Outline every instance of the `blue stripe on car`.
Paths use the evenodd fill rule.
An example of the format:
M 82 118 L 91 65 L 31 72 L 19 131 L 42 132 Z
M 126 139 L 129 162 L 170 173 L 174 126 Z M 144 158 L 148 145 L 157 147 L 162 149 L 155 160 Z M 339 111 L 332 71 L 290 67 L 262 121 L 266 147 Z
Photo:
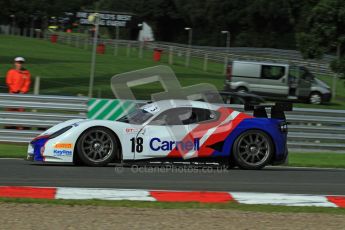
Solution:
M 251 119 L 246 119 L 241 122 L 229 135 L 225 140 L 222 151 L 214 151 L 212 154 L 213 157 L 225 157 L 229 156 L 232 152 L 232 148 L 235 141 L 239 135 L 246 131 L 255 129 L 263 131 L 267 133 L 271 137 L 274 147 L 274 155 L 273 157 L 274 161 L 279 161 L 285 158 L 286 152 L 286 146 L 287 134 L 280 132 L 280 123 L 283 121 L 278 119 L 256 118 Z
M 43 137 L 45 138 L 40 138 L 33 141 L 31 143 L 33 147 L 34 151 L 34 161 L 44 161 L 44 159 L 42 155 L 41 154 L 41 148 L 44 147 L 45 143 L 50 139 L 47 137 Z

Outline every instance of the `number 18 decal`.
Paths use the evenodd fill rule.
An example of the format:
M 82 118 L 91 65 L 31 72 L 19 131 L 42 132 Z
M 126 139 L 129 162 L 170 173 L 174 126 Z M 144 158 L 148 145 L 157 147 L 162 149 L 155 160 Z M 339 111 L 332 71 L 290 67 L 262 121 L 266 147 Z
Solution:
M 132 152 L 136 152 L 141 153 L 143 150 L 143 138 L 141 137 L 137 137 L 139 138 L 132 138 L 130 139 L 131 143 L 131 150 Z

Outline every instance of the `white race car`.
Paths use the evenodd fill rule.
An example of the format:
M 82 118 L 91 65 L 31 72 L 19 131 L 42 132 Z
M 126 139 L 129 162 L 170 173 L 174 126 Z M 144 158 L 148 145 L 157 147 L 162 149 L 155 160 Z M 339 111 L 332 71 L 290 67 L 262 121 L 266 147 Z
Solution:
M 272 110 L 276 111 L 271 118 L 267 118 L 267 114 L 262 114 L 262 107 L 254 108 L 254 113 L 261 114 L 255 117 L 236 111 L 230 108 L 197 101 L 179 100 L 165 100 L 142 106 L 131 113 L 115 121 L 82 119 L 66 121 L 51 128 L 30 142 L 28 149 L 28 159 L 33 161 L 54 162 L 67 162 L 92 166 L 103 166 L 115 162 L 170 160 L 193 161 L 206 160 L 223 162 L 233 166 L 237 165 L 245 169 L 259 169 L 269 164 L 278 164 L 284 162 L 287 156 L 286 140 L 287 136 L 287 127 L 284 114 L 284 109 L 273 105 Z

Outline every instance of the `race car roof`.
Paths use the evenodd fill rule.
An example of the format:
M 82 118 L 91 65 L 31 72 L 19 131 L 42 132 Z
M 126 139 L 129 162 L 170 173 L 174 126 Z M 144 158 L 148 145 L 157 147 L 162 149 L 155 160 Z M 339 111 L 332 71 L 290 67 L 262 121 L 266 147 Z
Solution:
M 177 100 L 173 99 L 175 100 L 164 100 L 155 102 L 142 106 L 142 108 L 146 110 L 154 113 L 157 112 L 162 111 L 173 108 L 186 107 L 201 108 L 213 110 L 218 110 L 219 106 L 212 104 L 204 102 L 199 101 L 183 100 Z

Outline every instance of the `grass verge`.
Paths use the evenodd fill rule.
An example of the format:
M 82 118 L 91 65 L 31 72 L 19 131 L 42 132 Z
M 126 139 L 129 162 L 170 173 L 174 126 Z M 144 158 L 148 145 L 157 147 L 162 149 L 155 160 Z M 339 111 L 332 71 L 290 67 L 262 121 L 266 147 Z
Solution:
M 84 49 L 84 44 L 79 44 L 79 48 L 75 48 L 76 44 L 53 44 L 48 41 L 37 39 L 0 35 L 0 52 L 6 55 L 0 56 L 0 76 L 5 76 L 7 71 L 12 65 L 13 57 L 18 56 L 24 56 L 27 60 L 27 67 L 31 72 L 33 76 L 40 76 L 41 80 L 41 94 L 62 95 L 87 95 L 89 82 L 91 53 L 90 48 Z M 105 55 L 97 55 L 95 79 L 94 96 L 106 98 L 115 98 L 110 88 L 110 81 L 111 77 L 117 74 L 158 65 L 168 65 L 169 54 L 163 53 L 161 62 L 157 63 L 152 60 L 152 50 L 146 48 L 143 54 L 143 58 L 139 58 L 139 50 L 135 48 L 130 49 L 129 54 L 126 47 L 120 47 L 117 56 L 114 55 L 114 47 L 107 46 Z M 185 57 L 180 53 L 175 53 L 174 58 L 174 64 L 170 66 L 174 71 L 182 86 L 189 86 L 198 83 L 209 83 L 215 86 L 219 89 L 223 89 L 224 79 L 223 71 L 224 65 L 221 63 L 217 63 L 209 60 L 207 72 L 203 71 L 204 59 L 192 58 L 189 69 L 185 67 Z M 296 107 L 304 107 L 338 109 L 345 109 L 345 80 L 337 80 L 337 97 L 331 103 L 324 105 L 312 105 L 296 103 Z M 135 95 L 138 99 L 149 99 L 151 94 L 162 91 L 161 85 L 155 84 L 148 84 L 133 90 Z M 333 78 L 329 76 L 317 76 L 331 86 Z M 0 92 L 6 92 L 5 82 L 1 79 L 0 84 Z
M 27 145 L 9 144 L 0 144 L 0 158 L 24 158 L 26 157 L 27 149 Z
M 6 55 L 0 56 L 0 76 L 4 76 L 8 69 L 12 68 L 13 57 L 18 56 L 24 56 L 27 60 L 26 67 L 30 70 L 33 77 L 40 76 L 41 80 L 40 94 L 67 95 L 76 95 L 78 94 L 87 95 L 89 82 L 90 70 L 91 53 L 90 49 L 76 48 L 67 44 L 53 44 L 47 41 L 37 39 L 0 35 L 0 51 Z M 112 47 L 107 47 L 107 52 L 103 55 L 97 55 L 94 90 L 94 95 L 106 98 L 115 98 L 110 87 L 110 79 L 117 74 L 159 65 L 168 65 L 168 55 L 164 53 L 161 62 L 157 63 L 152 60 L 152 50 L 145 50 L 143 58 L 139 58 L 137 49 L 132 48 L 129 56 L 125 47 L 120 47 L 117 56 L 114 56 Z M 184 58 L 176 56 L 174 60 L 174 65 L 171 65 L 182 86 L 187 86 L 202 82 L 212 84 L 219 88 L 223 88 L 224 77 L 222 73 L 222 64 L 217 63 L 210 61 L 208 72 L 202 71 L 203 61 L 198 59 L 192 59 L 190 69 L 184 66 Z M 149 94 L 161 91 L 161 86 L 159 87 L 155 84 L 149 84 L 144 86 L 145 90 L 140 89 L 134 90 L 135 94 L 138 99 L 149 99 Z M 2 92 L 6 92 L 6 87 L 0 88 Z M 1 80 L 0 85 L 5 86 L 5 82 Z
M 345 154 L 335 153 L 289 153 L 289 166 L 308 167 L 336 168 L 345 168 Z M 0 144 L 0 158 L 26 158 L 27 147 L 26 145 L 4 144 Z
M 345 209 L 339 208 L 313 207 L 294 207 L 284 206 L 262 205 L 252 205 L 233 203 L 208 203 L 186 202 L 161 202 L 139 201 L 115 201 L 93 200 L 57 200 L 35 199 L 28 199 L 6 198 L 0 198 L 0 203 L 10 202 L 13 203 L 33 203 L 37 204 L 58 205 L 67 205 L 71 206 L 80 205 L 101 206 L 114 207 L 146 208 L 169 209 L 222 209 L 243 211 L 260 212 L 265 212 L 270 213 L 274 212 L 289 213 L 314 213 L 337 214 L 345 215 Z
M 345 168 L 345 154 L 335 153 L 290 153 L 289 156 L 289 166 L 311 167 L 333 168 Z

